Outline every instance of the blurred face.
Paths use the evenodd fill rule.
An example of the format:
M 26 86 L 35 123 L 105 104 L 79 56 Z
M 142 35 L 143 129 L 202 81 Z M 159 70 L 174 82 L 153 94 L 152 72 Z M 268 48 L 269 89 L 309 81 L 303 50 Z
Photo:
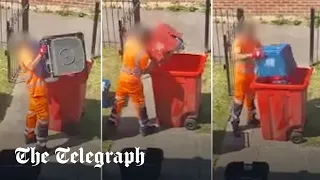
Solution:
M 251 39 L 255 39 L 256 35 L 256 30 L 253 24 L 248 24 L 250 25 L 246 25 L 243 30 L 242 34 L 247 38 Z
M 24 41 L 19 44 L 18 45 L 18 50 L 24 50 L 31 51 L 32 49 L 28 43 Z

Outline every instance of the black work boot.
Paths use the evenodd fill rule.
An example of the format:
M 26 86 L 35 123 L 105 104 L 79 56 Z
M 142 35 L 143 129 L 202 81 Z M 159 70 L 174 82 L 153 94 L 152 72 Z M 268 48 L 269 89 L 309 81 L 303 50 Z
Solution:
M 46 152 L 50 154 L 51 153 L 51 149 L 46 146 L 47 145 L 41 146 L 41 145 L 37 143 L 35 147 L 35 150 L 40 153 L 42 153 Z
M 154 120 L 155 121 L 151 120 L 146 120 L 143 122 L 144 123 L 140 125 L 140 132 L 142 136 L 145 136 L 156 133 L 159 131 L 159 124 Z
M 240 120 L 240 118 L 239 118 L 241 114 L 243 106 L 242 104 L 238 104 L 235 102 L 233 102 L 233 103 L 230 114 L 229 119 L 229 120 L 231 123 L 233 131 L 234 136 L 236 137 L 240 137 L 241 135 L 241 131 L 239 126 Z
M 41 153 L 48 152 L 49 154 L 49 150 L 46 146 L 48 137 L 48 129 L 49 127 L 48 120 L 38 120 L 38 124 L 36 138 L 37 141 L 35 149 L 39 152 Z
M 143 137 L 149 135 L 148 127 L 146 126 L 142 126 L 141 124 L 139 131 L 140 129 L 140 133 Z
M 142 136 L 146 136 L 156 133 L 158 131 L 158 127 L 154 126 L 142 125 L 144 126 L 140 126 L 140 133 Z
M 254 102 L 253 100 L 252 105 L 253 106 L 251 110 L 248 110 L 248 118 L 247 125 L 254 128 L 260 127 L 260 122 L 256 117 L 256 108 Z
M 235 137 L 240 137 L 241 135 L 241 131 L 239 125 L 239 120 L 233 120 L 232 122 L 231 120 L 232 130 L 233 128 L 233 133 Z
M 157 123 L 152 121 L 153 120 L 149 120 L 147 113 L 147 111 L 146 107 L 142 107 L 140 110 L 139 114 L 140 124 L 140 133 L 142 136 L 146 136 L 157 132 L 158 128 L 159 127 Z
M 253 117 L 248 119 L 247 124 L 247 125 L 251 127 L 256 128 L 260 127 L 260 120 L 258 120 L 255 116 L 254 114 Z

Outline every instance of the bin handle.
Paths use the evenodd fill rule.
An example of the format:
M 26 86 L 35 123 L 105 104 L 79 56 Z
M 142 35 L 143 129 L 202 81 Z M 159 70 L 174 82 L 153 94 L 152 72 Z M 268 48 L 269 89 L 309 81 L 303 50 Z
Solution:
M 177 83 L 181 84 L 185 84 L 186 83 L 186 79 L 184 78 L 182 79 L 178 78 L 180 79 L 176 79 Z
M 68 66 L 72 64 L 75 60 L 75 55 L 74 51 L 69 49 L 70 48 L 64 48 L 59 52 L 59 56 L 62 56 L 62 53 L 66 51 L 68 51 L 72 52 L 72 57 L 70 61 L 68 62 L 63 63 L 63 65 Z
M 291 117 L 291 115 L 289 114 L 291 106 L 290 108 L 290 102 L 289 101 L 290 97 L 286 95 L 285 98 L 285 103 L 286 104 L 283 106 L 288 108 L 284 108 L 284 123 L 288 124 L 286 123 L 288 123 L 287 120 L 288 119 L 292 118 Z

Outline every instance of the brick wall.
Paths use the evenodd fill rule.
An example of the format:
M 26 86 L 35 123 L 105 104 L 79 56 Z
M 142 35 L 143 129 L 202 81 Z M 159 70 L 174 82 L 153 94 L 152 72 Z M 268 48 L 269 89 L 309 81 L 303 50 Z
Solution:
M 244 9 L 246 14 L 259 15 L 305 15 L 309 14 L 310 10 L 312 7 L 320 9 L 320 0 L 213 0 L 213 8 L 219 8 L 223 9 L 234 8 L 242 8 Z
M 139 0 L 142 2 L 189 2 L 187 3 L 191 2 L 190 3 L 196 2 L 194 3 L 205 3 L 205 0 Z M 216 0 L 212 0 L 214 1 Z
M 96 0 L 29 0 L 30 4 L 33 5 L 39 4 L 40 5 L 51 5 L 64 6 L 77 7 L 84 8 L 90 6 L 90 8 L 94 7 L 95 1 Z
M 89 6 L 94 8 L 94 4 L 96 0 L 29 0 L 29 2 L 33 4 L 48 5 L 59 5 L 63 6 L 80 7 L 85 8 Z M 139 0 L 142 2 L 204 2 L 204 0 Z M 117 0 L 106 0 L 109 1 L 119 1 Z

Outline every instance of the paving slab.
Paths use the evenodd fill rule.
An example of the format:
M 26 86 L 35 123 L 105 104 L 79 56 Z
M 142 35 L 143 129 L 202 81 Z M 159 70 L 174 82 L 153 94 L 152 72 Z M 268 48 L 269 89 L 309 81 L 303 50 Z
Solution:
M 142 23 L 147 26 L 153 26 L 160 22 L 166 23 L 176 28 L 179 32 L 183 33 L 183 37 L 185 44 L 185 52 L 200 53 L 204 53 L 205 31 L 205 13 L 197 12 L 175 12 L 156 10 L 141 10 L 140 14 Z M 102 11 L 103 15 L 102 17 L 103 23 L 103 29 L 104 37 L 103 41 L 107 41 L 111 43 L 120 43 L 119 31 L 118 26 L 118 21 L 122 18 L 124 13 L 128 16 L 126 11 L 122 11 L 121 9 L 112 11 L 110 8 L 107 8 Z M 127 26 L 131 26 L 129 24 L 130 19 L 127 20 Z M 208 37 L 209 41 L 210 43 L 210 37 Z
M 132 102 L 129 102 L 128 106 L 124 108 L 119 126 L 119 134 L 127 134 L 127 136 L 123 136 L 113 142 L 111 151 L 120 151 L 127 147 L 140 147 L 143 149 L 148 148 L 159 148 L 163 150 L 165 159 L 162 166 L 162 170 L 160 180 L 183 179 L 194 179 L 209 180 L 211 177 L 211 138 L 209 134 L 199 134 L 195 132 L 189 131 L 184 128 L 174 128 L 162 131 L 152 135 L 144 137 L 138 134 L 138 122 L 135 116 L 134 108 Z M 151 119 L 156 117 L 155 114 L 153 94 L 153 90 L 151 84 L 151 77 L 147 76 L 143 76 L 144 92 L 148 109 L 148 114 Z M 104 179 L 109 179 L 120 180 L 120 173 L 118 165 L 114 164 L 108 164 L 104 169 Z
M 312 147 L 304 147 L 300 145 L 296 145 L 290 142 L 271 141 L 263 140 L 260 128 L 254 129 L 248 129 L 243 133 L 246 134 L 245 141 L 240 138 L 236 138 L 232 135 L 230 123 L 225 133 L 227 134 L 223 142 L 222 148 L 222 152 L 218 159 L 213 171 L 213 175 L 214 179 L 223 179 L 224 170 L 228 163 L 236 161 L 242 161 L 246 163 L 250 163 L 257 161 L 267 162 L 270 167 L 270 179 L 275 180 L 291 179 L 298 180 L 298 179 L 313 180 L 320 178 L 320 168 L 319 170 L 320 163 L 319 159 L 320 149 Z M 248 112 L 244 109 L 240 124 L 245 124 L 244 116 Z M 245 142 L 251 142 L 246 144 Z
M 0 125 L 0 150 L 7 149 L 14 149 L 18 147 L 26 147 L 23 134 L 25 125 L 25 118 L 28 108 L 28 98 L 26 86 L 19 78 L 18 82 L 15 86 L 11 95 L 13 98 L 11 104 L 8 108 L 5 116 Z M 47 14 L 30 12 L 30 32 L 36 39 L 40 40 L 43 36 L 66 33 L 79 32 L 83 32 L 85 40 L 86 50 L 88 58 L 90 58 L 91 45 L 93 25 L 93 20 L 89 18 L 63 17 L 53 14 Z M 70 164 L 64 165 L 58 164 L 54 155 L 49 158 L 50 159 L 48 164 L 43 164 L 41 173 L 39 179 L 44 180 L 77 180 L 88 179 L 88 177 L 93 180 L 100 180 L 101 174 L 101 169 L 93 169 L 94 163 L 88 164 L 80 164 L 76 165 Z M 85 153 L 90 151 L 94 153 L 101 150 L 101 140 L 97 137 L 88 139 L 78 136 L 72 137 L 56 132 L 50 132 L 48 147 L 53 148 L 59 146 L 70 147 L 72 151 L 78 151 L 81 146 L 83 148 Z M 100 39 L 98 39 L 96 48 L 100 50 Z M 1 30 L 0 34 L 2 37 L 5 31 Z M 100 35 L 99 26 L 98 28 L 98 35 Z M 100 132 L 100 128 L 96 130 Z M 34 143 L 29 146 L 34 146 Z

